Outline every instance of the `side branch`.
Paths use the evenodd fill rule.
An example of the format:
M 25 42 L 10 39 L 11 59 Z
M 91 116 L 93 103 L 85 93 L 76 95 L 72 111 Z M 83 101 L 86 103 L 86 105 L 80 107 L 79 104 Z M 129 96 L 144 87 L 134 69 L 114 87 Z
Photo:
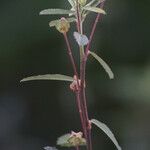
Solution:
M 100 18 L 102 15 L 100 14 L 98 14 L 93 25 L 92 30 L 90 35 L 89 42 L 86 48 L 85 53 L 87 57 L 88 53 L 88 52 L 90 48 L 91 43 L 95 32 L 97 24 L 98 23 Z M 105 2 L 104 0 L 100 5 L 100 7 L 102 10 L 104 6 L 104 2 Z

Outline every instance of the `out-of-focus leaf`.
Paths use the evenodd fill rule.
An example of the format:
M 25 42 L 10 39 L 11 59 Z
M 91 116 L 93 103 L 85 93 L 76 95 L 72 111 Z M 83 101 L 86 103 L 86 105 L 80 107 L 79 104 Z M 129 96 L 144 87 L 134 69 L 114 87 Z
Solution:
M 90 51 L 89 50 L 89 54 L 91 54 L 101 65 L 107 73 L 108 74 L 110 79 L 113 79 L 114 77 L 114 75 L 111 69 L 106 62 L 95 53 Z
M 89 6 L 94 7 L 100 6 L 98 5 L 104 1 L 106 0 L 93 0 L 89 2 L 85 7 Z M 90 13 L 90 11 L 84 10 L 83 9 L 83 13 L 85 17 Z
M 72 147 L 81 146 L 85 146 L 86 144 L 86 140 L 84 138 L 80 137 L 72 136 L 74 135 L 67 133 L 69 134 L 66 134 L 58 138 L 57 143 L 57 145 L 59 145 L 63 147 Z
M 57 139 L 57 145 L 63 146 L 66 147 L 71 147 L 71 145 L 68 141 L 69 137 L 70 139 L 71 134 L 68 133 L 68 134 L 63 135 Z
M 68 14 L 72 13 L 73 15 L 74 11 L 62 9 L 46 9 L 44 10 L 43 10 L 38 14 L 43 15 L 59 15 Z
M 57 25 L 58 21 L 60 21 L 60 19 L 56 20 L 50 21 L 49 26 L 52 27 Z M 75 22 L 77 20 L 73 17 L 71 18 L 65 18 L 67 21 L 71 23 L 71 22 Z
M 43 148 L 46 150 L 57 150 L 56 147 L 46 146 Z
M 64 81 L 68 81 L 73 82 L 73 78 L 69 76 L 58 74 L 48 74 L 44 75 L 41 75 L 28 77 L 21 80 L 20 82 L 30 81 L 35 80 L 55 80 Z
M 74 12 L 75 12 L 75 7 L 72 7 L 70 10 Z M 70 13 L 69 16 L 72 16 L 76 13 Z
M 102 130 L 112 141 L 114 143 L 118 150 L 121 150 L 121 148 L 118 143 L 114 135 L 111 131 L 108 127 L 106 127 L 108 126 L 103 123 L 95 119 L 92 119 L 91 122 L 92 123 Z
M 75 7 L 75 1 L 73 0 L 68 0 L 68 1 L 72 7 Z
M 90 1 L 88 4 L 87 3 L 85 7 L 88 6 L 96 7 L 98 5 L 104 1 L 105 0 L 94 0 Z
M 82 8 L 85 10 L 92 11 L 92 12 L 104 14 L 105 16 L 106 12 L 102 9 L 97 7 L 86 6 Z

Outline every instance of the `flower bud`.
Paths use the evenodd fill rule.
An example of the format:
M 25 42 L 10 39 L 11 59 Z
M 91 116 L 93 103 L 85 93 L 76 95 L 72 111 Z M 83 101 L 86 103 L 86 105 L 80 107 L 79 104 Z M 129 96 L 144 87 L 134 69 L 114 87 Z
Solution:
M 65 18 L 61 18 L 57 23 L 56 25 L 56 29 L 61 33 L 65 33 L 69 31 L 70 25 L 70 24 Z

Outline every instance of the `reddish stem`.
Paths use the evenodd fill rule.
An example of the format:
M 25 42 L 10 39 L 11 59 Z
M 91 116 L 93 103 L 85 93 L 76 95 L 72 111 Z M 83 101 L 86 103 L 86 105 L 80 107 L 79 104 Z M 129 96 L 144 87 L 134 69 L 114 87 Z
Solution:
M 86 126 L 83 115 L 83 110 L 82 105 L 80 99 L 80 91 L 77 91 L 76 94 L 77 103 L 78 109 L 80 116 L 81 123 L 84 135 L 87 137 L 86 128 Z
M 81 28 L 80 23 L 81 21 L 79 11 L 79 6 L 80 8 L 78 0 L 76 0 L 76 9 L 77 23 L 77 28 L 79 33 L 81 33 Z
M 79 146 L 76 146 L 76 150 L 79 150 Z
M 72 53 L 71 47 L 66 33 L 63 34 L 64 36 L 67 47 L 69 57 L 74 71 L 74 73 L 77 78 L 77 83 L 78 89 L 80 87 L 79 84 L 79 79 L 77 71 L 76 66 Z
M 80 74 L 81 82 L 81 97 L 83 104 L 83 108 L 85 120 L 86 127 L 86 131 L 87 137 L 86 135 L 87 144 L 87 148 L 88 150 L 92 150 L 91 134 L 90 130 L 91 130 L 89 127 L 89 121 L 88 112 L 86 99 L 85 90 L 85 75 L 86 61 L 87 59 L 85 54 L 84 57 L 82 59 Z
M 88 44 L 85 51 L 86 57 L 88 55 L 88 51 L 89 51 L 92 40 L 96 29 L 97 23 L 98 23 L 100 18 L 102 15 L 100 14 L 98 14 L 93 25 L 92 29 L 89 40 Z M 103 8 L 104 6 L 104 2 L 106 1 L 103 1 L 100 6 L 100 8 Z
M 78 109 L 80 115 L 81 125 L 82 123 L 83 133 L 86 135 L 84 136 L 88 135 L 86 133 L 86 125 L 84 120 L 86 120 L 84 118 L 83 109 L 80 98 L 80 88 L 79 79 L 77 71 L 76 66 L 72 53 L 71 47 L 66 33 L 63 34 L 66 42 L 68 53 L 70 60 L 71 61 L 74 72 L 75 76 L 76 74 L 77 80 L 77 89 L 78 89 L 76 93 L 76 98 Z
M 83 101 L 84 113 L 86 118 L 87 132 L 87 138 L 88 142 L 87 140 L 88 148 L 90 150 L 92 150 L 91 132 L 91 128 L 89 128 L 89 122 L 88 113 L 86 101 L 85 90 L 84 86 L 85 82 L 84 84 L 85 80 L 85 75 L 86 63 L 88 55 L 88 51 L 89 51 L 92 40 L 96 29 L 97 24 L 100 18 L 101 14 L 98 14 L 93 25 L 89 40 L 88 44 L 85 51 L 85 54 L 82 59 L 80 74 L 81 84 L 81 92 Z M 104 2 L 102 2 L 100 6 L 100 8 L 103 8 L 104 4 Z
M 80 98 L 80 106 L 83 113 L 82 112 L 83 124 L 84 125 L 83 128 L 84 134 L 87 140 L 87 135 L 86 120 L 86 116 L 84 104 L 82 96 L 81 97 L 82 93 L 81 95 L 82 91 L 81 93 L 82 89 L 82 86 L 80 89 L 81 90 L 80 92 L 79 94 Z M 80 4 L 79 4 L 78 0 L 76 0 L 76 9 L 77 23 L 77 29 L 80 34 L 81 34 L 82 30 L 81 32 L 82 29 L 81 28 L 81 23 L 82 19 L 81 21 L 81 15 L 79 11 Z M 80 70 L 80 74 L 81 76 L 81 72 Z M 79 56 L 82 57 L 82 55 Z M 82 80 L 81 83 L 82 85 Z

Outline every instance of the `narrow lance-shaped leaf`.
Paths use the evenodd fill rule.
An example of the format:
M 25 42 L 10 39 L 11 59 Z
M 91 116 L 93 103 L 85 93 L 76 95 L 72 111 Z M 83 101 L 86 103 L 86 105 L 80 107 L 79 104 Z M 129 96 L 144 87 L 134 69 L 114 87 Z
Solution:
M 89 51 L 89 55 L 90 54 L 101 64 L 104 69 L 108 74 L 110 79 L 113 79 L 114 77 L 114 75 L 111 69 L 103 59 L 99 57 L 96 53 Z
M 97 7 L 98 5 L 104 1 L 106 0 L 93 0 L 89 2 L 85 7 L 89 6 L 93 7 Z M 87 15 L 91 12 L 86 10 L 85 10 L 82 12 L 86 15 Z
M 104 1 L 105 0 L 94 0 L 90 1 L 88 4 L 87 3 L 85 7 L 88 6 L 96 6 Z
M 75 7 L 75 1 L 73 0 L 68 0 L 68 1 L 72 7 Z
M 74 13 L 74 11 L 62 9 L 46 9 L 44 10 L 43 10 L 38 14 L 43 15 L 60 15 L 67 14 Z
M 121 148 L 118 143 L 114 135 L 111 131 L 108 127 L 106 127 L 108 126 L 103 123 L 95 119 L 92 119 L 91 122 L 92 123 L 102 130 L 112 141 L 114 143 L 118 150 L 121 150 Z
M 82 8 L 85 10 L 92 11 L 92 12 L 104 14 L 105 16 L 106 12 L 102 9 L 97 7 L 86 6 Z
M 28 77 L 21 80 L 20 82 L 30 81 L 35 80 L 55 80 L 64 81 L 68 81 L 73 82 L 73 78 L 69 76 L 58 74 L 48 74 L 44 75 L 41 75 Z

